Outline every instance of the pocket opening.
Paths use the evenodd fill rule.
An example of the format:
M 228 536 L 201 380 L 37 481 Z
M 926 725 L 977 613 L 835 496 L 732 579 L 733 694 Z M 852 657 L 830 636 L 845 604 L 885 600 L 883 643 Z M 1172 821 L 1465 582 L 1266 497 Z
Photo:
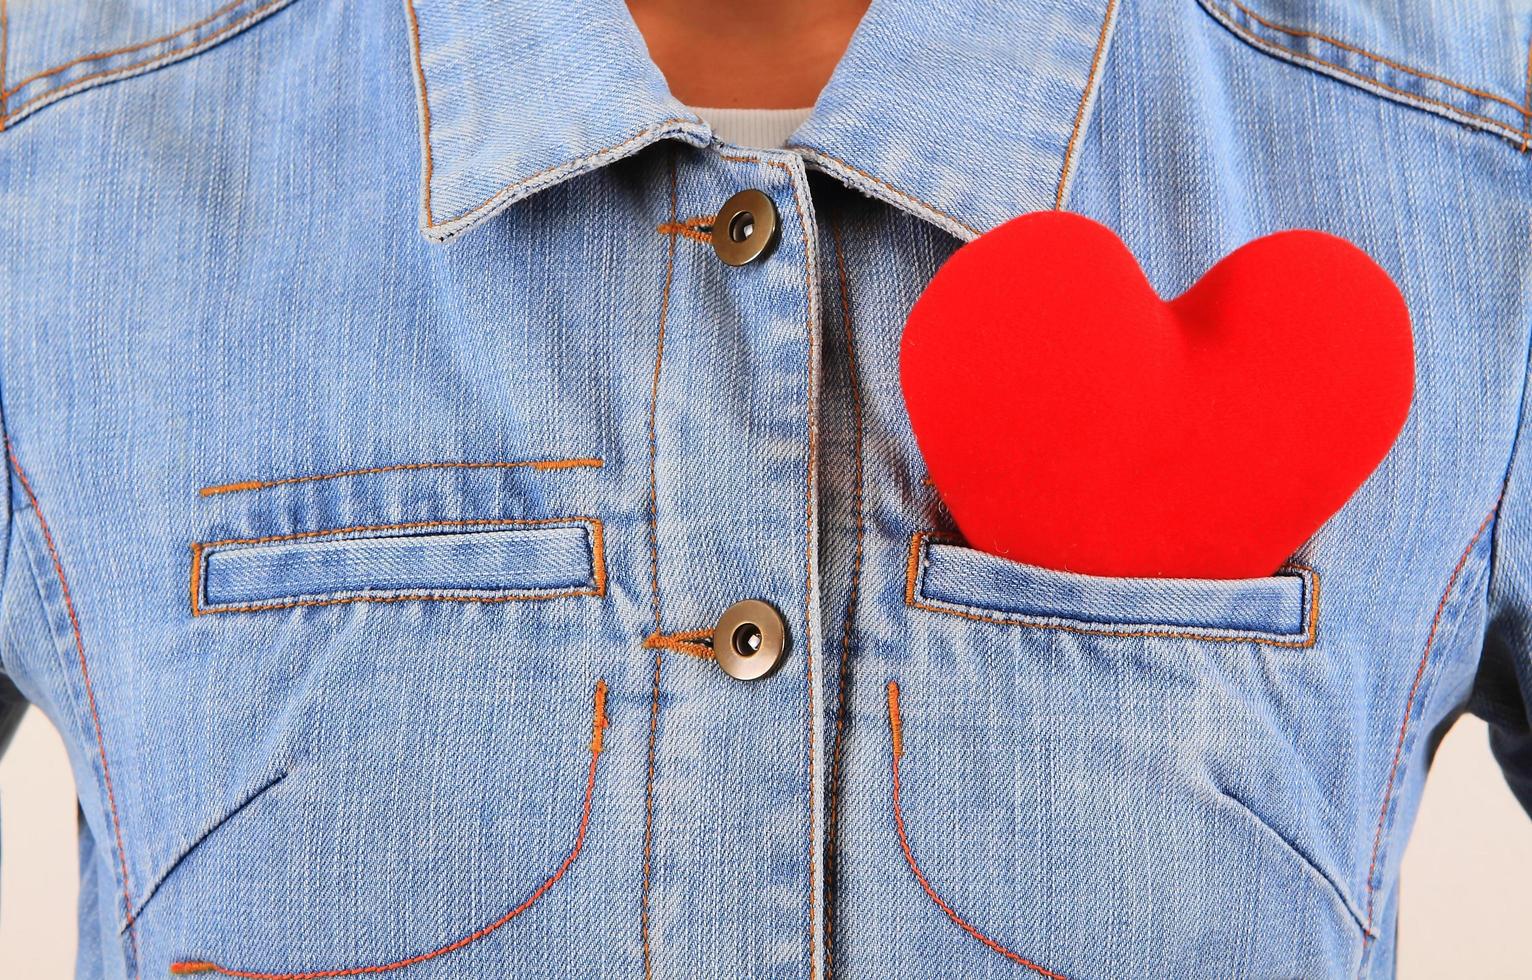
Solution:
M 990 623 L 1112 637 L 1152 637 L 1250 643 L 1307 649 L 1317 641 L 1320 577 L 1314 569 L 1291 561 L 1270 577 L 1238 580 L 1127 578 L 1092 576 L 1028 565 L 965 547 L 926 530 L 912 534 L 907 565 L 905 599 L 909 607 Z
M 601 521 L 590 516 L 534 519 L 500 518 L 362 525 L 287 534 L 192 543 L 191 606 L 193 615 L 331 605 L 350 602 L 447 601 L 488 603 L 604 595 L 606 586 Z

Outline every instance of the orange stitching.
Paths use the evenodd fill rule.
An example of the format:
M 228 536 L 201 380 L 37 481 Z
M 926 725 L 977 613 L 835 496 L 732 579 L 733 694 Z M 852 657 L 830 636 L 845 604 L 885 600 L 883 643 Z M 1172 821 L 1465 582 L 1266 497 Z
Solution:
M 1056 192 L 1054 210 L 1063 210 L 1066 186 L 1073 167 L 1085 116 L 1103 59 L 1114 18 L 1117 0 L 1108 0 L 1091 65 L 1076 113 L 1070 138 L 1067 145 Z
M 835 253 L 853 411 L 853 456 L 854 464 L 855 548 L 841 643 L 835 727 L 831 752 L 826 834 L 826 904 L 824 917 L 826 980 L 833 978 L 833 924 L 836 881 L 833 871 L 838 860 L 839 798 L 843 761 L 843 739 L 847 709 L 847 692 L 854 617 L 858 605 L 864 549 L 865 526 L 863 445 L 864 441 L 864 412 L 860 388 L 853 327 L 839 222 L 832 219 L 830 225 Z
M 102 769 L 102 774 L 122 878 L 125 921 L 133 951 L 135 977 L 139 976 L 138 947 L 129 874 L 121 823 L 108 763 L 104 735 L 88 665 L 80 622 L 59 554 L 48 523 L 42 511 L 37 497 L 8 437 L 3 437 L 7 456 L 36 515 L 60 589 L 71 628 Z
M 138 69 L 173 60 L 177 56 L 199 47 L 205 47 L 222 38 L 241 29 L 290 2 L 290 0 L 271 0 L 243 17 L 215 31 L 192 40 L 186 44 L 138 62 L 106 69 L 86 75 L 37 95 L 25 101 L 0 119 L 0 128 L 39 101 L 66 94 L 100 78 L 124 74 Z M 180 32 L 117 51 L 84 57 L 23 80 L 7 94 L 14 95 L 34 79 L 57 73 L 80 62 L 127 53 L 171 39 L 212 21 L 238 6 L 247 0 L 238 0 L 209 17 Z
M 884 188 L 890 192 L 943 218 L 950 221 L 974 235 L 980 234 L 980 230 L 960 220 L 954 216 L 915 196 L 894 186 L 879 178 L 841 159 L 810 146 L 799 144 L 786 144 L 783 149 L 797 151 L 809 158 L 834 163 L 847 170 Z
M 1282 567 L 1303 573 L 1312 590 L 1308 599 L 1309 607 L 1303 636 L 1291 641 L 1244 635 L 1224 635 L 1153 628 L 1131 629 L 1091 628 L 1069 624 L 1034 622 L 988 615 L 940 606 L 921 601 L 916 595 L 916 578 L 926 539 L 935 537 L 933 531 L 917 531 L 912 537 L 907 567 L 905 601 L 908 606 L 934 612 L 1001 625 L 1050 630 L 1094 636 L 1174 638 L 1215 642 L 1237 642 L 1288 648 L 1310 649 L 1316 643 L 1320 598 L 1320 575 L 1310 566 L 1290 561 Z
M 1409 102 L 1432 105 L 1445 110 L 1460 119 L 1472 120 L 1503 136 L 1516 136 L 1519 145 L 1523 130 L 1511 129 L 1497 119 L 1464 109 L 1447 102 L 1408 91 L 1310 54 L 1277 43 L 1232 20 L 1224 11 L 1219 18 L 1229 29 L 1247 38 L 1254 44 L 1282 52 L 1297 59 L 1321 66 L 1397 95 Z
M 897 682 L 890 680 L 887 685 L 887 696 L 891 738 L 892 806 L 898 838 L 907 863 L 925 893 L 951 921 L 983 945 L 1021 966 L 1051 980 L 1068 980 L 1065 976 L 1050 970 L 1024 957 L 982 933 L 948 905 L 931 886 L 915 860 L 908 840 L 901 804 L 900 761 L 904 753 L 901 718 L 899 708 Z
M 641 644 L 646 649 L 667 650 L 703 659 L 714 659 L 715 653 L 710 643 L 696 642 L 703 637 L 710 637 L 713 630 L 694 630 L 667 634 L 655 631 L 646 636 Z
M 1527 152 L 1532 143 L 1532 43 L 1529 42 L 1526 72 L 1525 87 L 1525 94 L 1527 106 L 1526 113 L 1526 120 L 1521 147 L 1522 152 Z
M 685 224 L 665 223 L 657 226 L 656 230 L 661 234 L 679 235 L 706 244 L 711 244 L 712 240 L 711 235 L 696 228 Z
M 539 600 L 581 596 L 605 596 L 607 587 L 604 552 L 604 528 L 600 519 L 592 517 L 557 517 L 533 519 L 509 519 L 493 518 L 443 521 L 422 521 L 391 524 L 360 525 L 251 538 L 237 538 L 191 543 L 191 609 L 194 616 L 242 612 L 253 612 L 311 606 L 324 606 L 356 602 L 440 601 L 484 603 Z M 451 527 L 542 525 L 552 523 L 583 523 L 590 529 L 594 585 L 587 589 L 491 596 L 451 596 L 425 592 L 379 596 L 357 596 L 323 599 L 310 599 L 268 604 L 263 603 L 209 608 L 202 606 L 200 600 L 204 552 L 213 547 L 299 540 L 348 533 Z
M 198 492 L 202 497 L 354 476 L 404 471 L 440 469 L 496 469 L 529 468 L 537 470 L 554 470 L 589 467 L 598 468 L 604 465 L 603 459 L 595 458 L 558 459 L 503 461 L 470 461 L 422 462 L 359 468 L 326 473 L 264 480 L 248 480 L 203 487 Z
M 691 217 L 683 222 L 672 221 L 660 224 L 655 228 L 660 234 L 677 234 L 705 244 L 711 244 L 712 238 L 710 233 L 715 216 L 710 216 Z
M 1485 517 L 1466 545 L 1450 575 L 1437 606 L 1425 642 L 1424 649 L 1407 698 L 1378 819 L 1367 878 L 1367 897 L 1366 936 L 1369 940 L 1373 935 L 1373 922 L 1375 891 L 1375 877 L 1388 811 L 1392 800 L 1395 780 L 1402 761 L 1402 753 L 1415 701 L 1423 680 L 1441 619 L 1459 578 L 1475 545 L 1498 512 L 1501 503 L 1498 498 L 1495 505 Z
M 651 563 L 651 605 L 655 634 L 659 634 L 661 622 L 657 517 L 657 419 L 659 386 L 664 354 L 664 343 L 676 254 L 676 237 L 668 238 L 666 270 L 658 319 L 655 363 L 652 378 L 649 423 L 649 539 Z M 657 648 L 651 707 L 651 721 L 646 789 L 646 819 L 644 841 L 644 861 L 640 901 L 642 956 L 646 980 L 653 978 L 649 927 L 649 896 L 650 890 L 657 724 L 660 704 L 660 676 L 663 651 Z M 675 223 L 678 210 L 678 183 L 674 153 L 669 155 L 670 223 Z
M 581 819 L 573 847 L 558 868 L 523 902 L 493 922 L 457 940 L 431 951 L 384 964 L 328 970 L 288 973 L 264 972 L 226 967 L 204 960 L 181 961 L 170 964 L 170 973 L 178 975 L 215 973 L 252 980 L 317 980 L 388 972 L 419 964 L 459 950 L 496 931 L 533 905 L 560 880 L 581 853 L 590 821 L 599 757 L 602 750 L 602 733 L 608 724 L 605 708 L 607 688 L 605 681 L 598 678 L 594 696 L 593 737 L 590 746 L 591 757 L 584 795 Z
M 434 170 L 434 163 L 431 139 L 431 116 L 422 56 L 419 23 L 413 0 L 406 0 L 405 4 L 410 30 L 413 67 L 419 93 L 422 138 L 423 204 L 427 227 L 434 227 L 432 212 L 432 185 Z
M 176 31 L 132 45 L 81 56 L 53 67 L 25 77 L 9 90 L 0 89 L 0 94 L 13 95 L 34 81 L 55 75 L 79 64 L 91 61 L 107 59 L 173 40 L 208 24 L 242 5 L 248 0 L 233 0 L 201 19 Z
M 1516 110 L 1524 116 L 1529 115 L 1529 109 L 1503 97 L 1459 83 L 1442 76 L 1410 67 L 1362 48 L 1349 44 L 1334 37 L 1321 33 L 1298 29 L 1276 23 L 1265 18 L 1251 10 L 1238 0 L 1227 1 L 1255 21 L 1269 28 L 1296 38 L 1308 38 L 1324 42 L 1414 76 L 1438 82 L 1463 92 L 1503 104 Z
M 593 755 L 599 754 L 603 749 L 605 730 L 611 725 L 606 710 L 607 686 L 604 680 L 598 680 L 595 697 L 594 715 L 592 725 L 592 737 L 590 749 Z

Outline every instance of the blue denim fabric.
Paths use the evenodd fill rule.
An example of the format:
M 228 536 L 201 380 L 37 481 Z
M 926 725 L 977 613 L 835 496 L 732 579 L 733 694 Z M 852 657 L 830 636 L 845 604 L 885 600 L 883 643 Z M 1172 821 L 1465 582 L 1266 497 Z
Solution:
M 1512 785 L 1532 805 L 1532 485 L 1519 453 L 1529 345 L 1528 62 L 1532 9 L 1499 0 L 1406 3 L 1381 0 L 876 0 L 814 112 L 785 150 L 731 148 L 670 95 L 622 4 L 427 0 L 8 0 L 0 117 L 0 396 L 10 461 L 0 594 L 0 666 L 65 735 L 82 804 L 80 977 L 396 975 L 402 978 L 1368 977 L 1392 975 L 1398 870 L 1435 736 L 1465 707 L 1489 718 Z M 1317 227 L 1357 242 L 1396 277 L 1414 316 L 1417 388 L 1408 426 L 1378 472 L 1275 576 L 1247 582 L 1098 579 L 1014 564 L 963 548 L 925 473 L 897 387 L 903 317 L 935 269 L 963 241 L 1019 213 L 1056 206 L 1084 212 L 1117 230 L 1167 297 L 1247 239 L 1288 227 Z M 777 672 L 751 684 L 726 676 L 702 641 L 726 606 L 754 596 L 783 611 L 791 649 Z M 745 187 L 768 193 L 782 216 L 776 250 L 742 269 L 722 265 L 696 228 Z

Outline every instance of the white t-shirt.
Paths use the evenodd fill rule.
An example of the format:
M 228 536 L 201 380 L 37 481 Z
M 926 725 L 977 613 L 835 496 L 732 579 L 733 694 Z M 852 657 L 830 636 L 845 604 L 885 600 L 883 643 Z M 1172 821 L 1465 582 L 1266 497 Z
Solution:
M 692 111 L 708 123 L 718 139 L 741 147 L 763 149 L 780 148 L 802 124 L 811 112 L 811 108 L 791 109 L 744 109 L 691 107 Z

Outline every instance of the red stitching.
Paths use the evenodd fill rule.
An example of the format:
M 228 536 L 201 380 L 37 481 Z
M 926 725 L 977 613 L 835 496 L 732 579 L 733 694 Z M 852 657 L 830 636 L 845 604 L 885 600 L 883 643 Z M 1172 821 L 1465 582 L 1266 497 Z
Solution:
M 108 762 L 104 736 L 87 660 L 80 623 L 60 557 L 48 523 L 42 511 L 37 497 L 8 437 L 4 441 L 8 458 L 36 515 L 60 588 L 71 628 L 97 746 L 122 879 L 126 925 L 133 950 L 135 978 L 139 975 L 138 949 L 129 874 L 120 818 Z
M 1388 812 L 1393 796 L 1395 782 L 1402 760 L 1402 754 L 1416 698 L 1426 672 L 1440 622 L 1456 584 L 1477 542 L 1498 513 L 1500 502 L 1498 498 L 1496 504 L 1485 517 L 1464 548 L 1451 573 L 1437 605 L 1406 702 L 1399 729 L 1382 803 L 1380 808 L 1367 878 L 1367 905 L 1365 941 L 1370 941 L 1374 934 L 1373 925 L 1375 890 L 1375 877 Z
M 177 975 L 213 973 L 250 980 L 312 980 L 383 973 L 419 964 L 459 950 L 496 931 L 533 905 L 560 880 L 581 852 L 590 821 L 597 770 L 605 729 L 610 726 L 605 710 L 607 687 L 604 680 L 598 680 L 595 690 L 590 748 L 591 756 L 585 788 L 582 814 L 574 844 L 560 866 L 523 902 L 496 920 L 461 938 L 431 951 L 384 964 L 316 971 L 281 973 L 227 967 L 205 960 L 188 960 L 171 963 L 170 972 Z
M 892 806 L 898 838 L 905 858 L 917 881 L 930 899 L 960 928 L 988 948 L 1021 966 L 1051 980 L 1067 980 L 1066 976 L 1050 970 L 1022 956 L 984 934 L 951 908 L 931 886 L 915 860 L 908 840 L 901 807 L 900 760 L 904 752 L 898 684 L 890 679 L 887 685 L 887 695 L 891 742 Z

